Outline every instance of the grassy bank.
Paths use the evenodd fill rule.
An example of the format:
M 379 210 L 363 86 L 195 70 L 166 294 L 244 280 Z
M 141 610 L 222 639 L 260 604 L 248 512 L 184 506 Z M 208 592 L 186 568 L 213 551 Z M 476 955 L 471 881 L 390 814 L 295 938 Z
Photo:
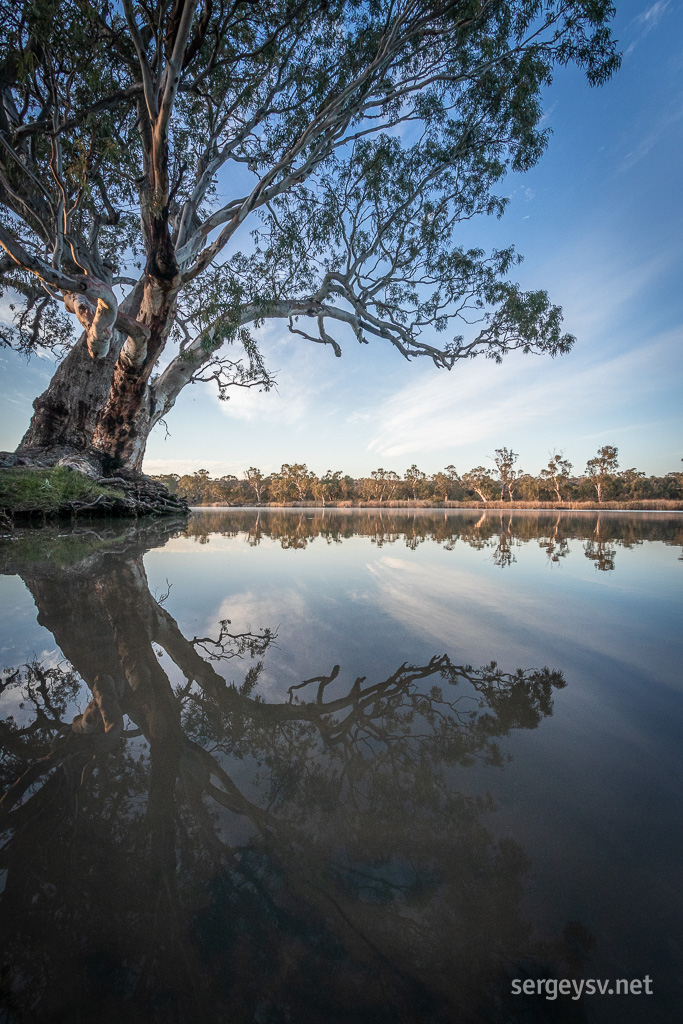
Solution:
M 76 516 L 80 514 L 121 514 L 125 505 L 124 491 L 98 483 L 79 472 L 64 466 L 41 469 L 22 468 L 0 469 L 0 514 L 5 521 L 43 519 Z

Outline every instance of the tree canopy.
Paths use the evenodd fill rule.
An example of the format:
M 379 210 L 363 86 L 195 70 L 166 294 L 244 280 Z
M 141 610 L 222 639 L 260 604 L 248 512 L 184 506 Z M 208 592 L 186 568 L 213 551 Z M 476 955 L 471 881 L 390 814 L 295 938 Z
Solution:
M 592 84 L 603 84 L 620 62 L 607 25 L 614 11 L 608 0 L 442 0 L 370 0 L 272 0 L 258 4 L 217 0 L 0 0 L 0 169 L 2 286 L 18 297 L 12 325 L 3 325 L 0 341 L 22 349 L 73 344 L 73 313 L 85 331 L 42 398 L 23 447 L 63 446 L 98 452 L 108 468 L 139 467 L 147 435 L 190 380 L 215 378 L 221 386 L 272 383 L 252 331 L 270 317 L 286 321 L 293 333 L 341 352 L 343 343 L 384 340 L 406 357 L 426 356 L 443 368 L 480 353 L 498 360 L 511 349 L 558 354 L 574 341 L 563 329 L 561 312 L 544 291 L 523 292 L 508 276 L 520 258 L 512 246 L 490 252 L 461 245 L 457 226 L 479 215 L 502 215 L 507 199 L 496 191 L 507 170 L 525 171 L 540 158 L 549 134 L 541 125 L 541 93 L 558 65 L 576 64 Z M 76 414 L 74 388 L 89 414 Z M 232 346 L 230 357 L 217 355 L 224 344 Z

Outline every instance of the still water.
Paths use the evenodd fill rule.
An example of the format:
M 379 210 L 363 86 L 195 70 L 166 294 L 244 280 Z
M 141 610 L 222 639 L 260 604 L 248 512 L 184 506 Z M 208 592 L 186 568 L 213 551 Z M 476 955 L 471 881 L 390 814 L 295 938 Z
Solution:
M 0 1020 L 8 1022 L 163 1022 L 169 1024 L 419 1024 L 569 1022 L 672 1024 L 683 1019 L 683 888 L 681 884 L 683 516 L 673 514 L 323 511 L 305 510 L 200 510 L 186 523 L 122 524 L 22 531 L 1 542 L 0 779 L 5 796 L 0 809 Z M 589 993 L 587 980 L 630 985 L 630 995 Z M 551 999 L 563 979 L 571 992 Z

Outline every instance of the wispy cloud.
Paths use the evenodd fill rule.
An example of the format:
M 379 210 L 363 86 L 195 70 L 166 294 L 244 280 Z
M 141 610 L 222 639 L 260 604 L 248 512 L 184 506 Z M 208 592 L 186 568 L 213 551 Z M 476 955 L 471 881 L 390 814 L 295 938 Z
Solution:
M 656 0 L 656 2 L 648 7 L 634 18 L 631 24 L 635 24 L 639 29 L 638 34 L 635 39 L 631 42 L 624 52 L 624 56 L 628 58 L 642 40 L 658 25 L 662 17 L 670 6 L 670 0 Z
M 628 170 L 641 160 L 646 157 L 662 138 L 669 134 L 671 130 L 683 117 L 683 108 L 678 99 L 675 107 L 665 112 L 658 118 L 649 123 L 647 129 L 639 140 L 637 145 L 627 152 L 617 169 L 622 172 Z
M 270 392 L 265 393 L 257 388 L 246 389 L 237 387 L 231 390 L 230 397 L 226 402 L 215 399 L 222 413 L 229 418 L 250 423 L 276 424 L 290 426 L 305 422 L 310 414 L 316 399 L 331 386 L 327 376 L 321 373 L 321 356 L 320 347 L 298 339 L 290 334 L 281 324 L 269 325 L 270 329 L 266 335 L 260 334 L 259 341 L 264 360 L 275 377 L 276 385 Z
M 649 31 L 657 25 L 664 13 L 670 5 L 670 0 L 655 0 L 657 1 L 638 15 L 635 20 Z
M 414 385 L 403 388 L 384 402 L 378 411 L 368 451 L 386 459 L 436 451 L 446 447 L 456 450 L 479 443 L 500 440 L 501 425 L 508 424 L 517 431 L 530 431 L 537 425 L 546 434 L 563 423 L 593 420 L 595 410 L 608 411 L 612 407 L 627 408 L 630 396 L 639 397 L 660 387 L 659 367 L 668 361 L 683 331 L 646 346 L 587 366 L 584 360 L 569 371 L 555 363 L 551 367 L 520 358 L 511 359 L 501 367 L 469 364 L 449 378 L 430 374 Z
M 606 257 L 604 240 L 598 230 L 593 238 L 585 235 L 562 247 L 546 272 L 551 294 L 561 295 L 568 327 L 582 340 L 571 354 L 555 361 L 513 354 L 499 367 L 484 358 L 458 365 L 447 375 L 425 369 L 418 377 L 414 369 L 412 382 L 393 393 L 378 408 L 359 411 L 367 419 L 368 451 L 387 459 L 473 446 L 499 438 L 505 424 L 528 437 L 538 423 L 550 445 L 556 440 L 548 435 L 555 429 L 575 435 L 577 423 L 596 424 L 596 417 L 612 412 L 615 422 L 625 423 L 634 402 L 661 388 L 661 367 L 679 358 L 681 329 L 650 339 L 641 333 L 639 321 L 630 316 L 642 296 L 667 267 L 670 254 L 662 252 L 637 262 L 624 257 L 614 260 L 613 238 L 611 260 Z
M 231 474 L 240 477 L 249 464 L 245 461 L 234 461 L 199 458 L 195 456 L 191 458 L 146 458 L 144 462 L 144 472 L 151 475 L 171 474 L 175 473 L 179 475 L 194 473 L 198 468 L 204 468 L 214 477 Z
M 459 644 L 466 646 L 469 658 L 476 662 L 498 660 L 503 668 L 552 662 L 567 640 L 566 606 L 549 605 L 544 594 L 518 583 L 512 590 L 512 576 L 494 576 L 482 570 L 481 561 L 491 557 L 478 551 L 479 571 L 471 571 L 468 559 L 461 553 L 453 559 L 428 565 L 423 562 L 386 556 L 368 564 L 367 571 L 375 577 L 374 606 L 399 622 L 408 635 L 414 632 L 432 637 L 439 646 L 457 658 Z M 651 663 L 647 663 L 647 652 L 635 642 L 627 653 L 603 617 L 610 614 L 593 586 L 608 582 L 596 580 L 594 572 L 589 578 L 593 587 L 582 587 L 580 597 L 574 596 L 572 612 L 576 626 L 571 640 L 574 656 L 579 649 L 584 657 L 599 657 L 601 663 L 610 658 L 615 665 L 634 665 L 634 659 L 652 671 Z M 582 544 L 571 540 L 573 573 L 582 557 Z M 603 629 L 595 630 L 596 610 L 600 610 Z M 534 558 L 531 549 L 520 553 L 520 560 Z M 623 612 L 612 611 L 615 621 Z M 633 618 L 634 630 L 641 627 Z

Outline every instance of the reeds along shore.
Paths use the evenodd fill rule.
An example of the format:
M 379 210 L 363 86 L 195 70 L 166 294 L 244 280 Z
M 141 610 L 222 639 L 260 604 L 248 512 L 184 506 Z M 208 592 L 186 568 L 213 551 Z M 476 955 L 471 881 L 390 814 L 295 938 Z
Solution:
M 654 500 L 636 500 L 610 501 L 599 503 L 594 501 L 572 502 L 526 501 L 513 502 L 505 501 L 456 501 L 436 502 L 425 500 L 401 500 L 381 502 L 345 501 L 334 501 L 323 504 L 312 500 L 287 502 L 207 502 L 191 505 L 191 508 L 269 508 L 388 509 L 428 509 L 433 510 L 448 509 L 517 510 L 541 510 L 634 511 L 683 511 L 683 500 L 652 499 Z

